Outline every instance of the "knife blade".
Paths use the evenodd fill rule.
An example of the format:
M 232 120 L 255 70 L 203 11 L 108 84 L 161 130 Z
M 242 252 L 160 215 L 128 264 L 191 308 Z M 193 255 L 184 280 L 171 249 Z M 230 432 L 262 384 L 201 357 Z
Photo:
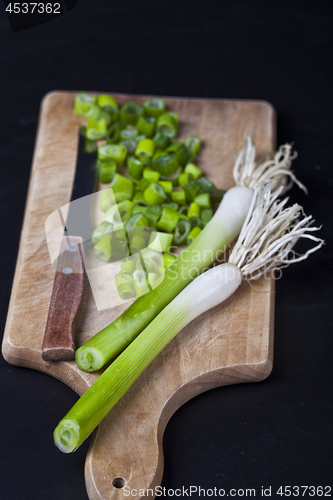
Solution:
M 66 222 L 62 220 L 64 235 L 60 245 L 59 256 L 56 263 L 56 269 L 41 354 L 42 358 L 46 361 L 65 361 L 74 359 L 75 351 L 74 332 L 81 310 L 84 292 L 85 274 L 82 246 L 84 241 L 89 241 L 93 232 L 90 221 L 89 204 L 84 204 L 88 213 L 81 213 L 79 218 L 70 204 Z M 92 194 L 95 190 L 97 185 L 97 171 L 95 165 L 97 157 L 97 152 L 88 152 L 86 148 L 86 137 L 79 132 L 78 146 L 75 175 L 72 189 L 71 202 Z M 75 235 L 69 234 L 67 228 L 75 227 Z

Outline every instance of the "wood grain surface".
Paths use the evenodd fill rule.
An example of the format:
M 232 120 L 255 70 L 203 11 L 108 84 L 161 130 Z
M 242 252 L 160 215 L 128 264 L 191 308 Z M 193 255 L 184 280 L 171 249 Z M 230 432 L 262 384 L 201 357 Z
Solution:
M 184 329 L 160 354 L 112 410 L 96 430 L 87 456 L 85 473 L 88 495 L 91 500 L 111 500 L 124 498 L 123 485 L 138 490 L 138 495 L 130 498 L 141 498 L 142 492 L 161 483 L 163 472 L 162 436 L 168 420 L 181 405 L 196 395 L 215 387 L 236 383 L 260 381 L 268 376 L 272 368 L 273 346 L 274 283 L 271 278 L 258 280 L 251 285 L 244 283 L 231 299 L 204 314 Z M 81 396 L 99 375 L 81 372 L 73 361 L 63 362 L 44 361 L 40 356 L 52 290 L 54 275 L 48 252 L 45 235 L 45 220 L 53 212 L 70 201 L 75 168 L 79 119 L 73 112 L 74 92 L 53 92 L 46 95 L 42 102 L 27 202 L 18 257 L 3 343 L 3 355 L 9 363 L 42 371 L 62 380 Z M 254 138 L 258 154 L 267 153 L 275 147 L 275 112 L 267 102 L 173 98 L 166 98 L 167 108 L 179 113 L 180 121 L 179 137 L 183 139 L 190 134 L 196 134 L 203 138 L 203 148 L 197 163 L 219 188 L 229 189 L 233 184 L 232 167 L 246 130 L 255 126 Z M 124 305 L 98 312 L 94 302 L 88 280 L 86 280 L 83 307 L 77 327 L 75 343 L 79 346 L 94 334 L 116 318 L 128 305 Z M 114 94 L 121 104 L 129 99 L 141 102 L 146 97 Z

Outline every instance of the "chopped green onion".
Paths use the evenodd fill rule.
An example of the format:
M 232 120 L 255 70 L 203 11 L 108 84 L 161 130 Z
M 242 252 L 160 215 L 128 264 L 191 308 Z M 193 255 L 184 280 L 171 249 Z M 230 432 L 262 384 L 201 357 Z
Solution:
M 129 242 L 132 255 L 144 248 L 148 245 L 149 238 L 152 230 L 148 226 L 148 220 L 143 213 L 139 213 L 132 216 L 132 221 L 130 221 L 130 224 L 126 225 L 126 229 L 129 240 Z M 138 220 L 134 220 L 135 216 Z
M 101 117 L 97 118 L 99 119 L 88 119 L 87 127 L 86 131 L 86 135 L 89 140 L 99 140 L 105 138 L 106 135 L 107 125 L 105 118 Z
M 154 152 L 155 144 L 153 140 L 151 139 L 143 139 L 138 143 L 135 151 L 135 155 L 140 158 L 142 157 L 147 158 L 152 158 Z
M 133 140 L 137 138 L 138 134 L 138 133 L 137 129 L 133 128 L 126 128 L 120 131 L 120 139 L 123 140 Z
M 192 135 L 190 136 L 189 136 L 185 139 L 185 143 L 186 145 L 193 155 L 196 155 L 199 151 L 201 147 L 201 140 L 198 136 Z
M 132 211 L 132 215 L 134 215 L 138 213 L 142 213 L 142 214 L 146 215 L 149 207 L 148 203 L 147 206 L 140 206 L 139 204 L 135 204 Z
M 119 118 L 119 112 L 116 108 L 106 107 L 102 108 L 105 110 L 106 110 L 109 116 L 109 123 L 111 124 L 115 124 L 118 122 Z M 109 137 L 109 134 L 107 134 L 107 137 Z
M 148 117 L 140 116 L 136 125 L 137 130 L 142 134 L 149 138 L 153 135 L 155 129 L 156 123 L 156 119 L 152 117 Z
M 113 203 L 106 212 L 105 216 L 103 217 L 103 221 L 107 221 L 113 225 L 113 231 L 117 231 L 119 228 L 123 228 L 123 224 L 127 222 L 130 217 L 132 213 L 133 208 L 133 204 L 130 200 L 125 200 L 117 204 L 118 203 Z M 119 237 L 118 231 L 116 234 Z
M 136 263 L 136 262 L 133 258 L 133 257 L 130 257 L 125 260 L 125 261 L 121 263 L 121 272 L 123 273 L 127 273 L 132 274 L 135 269 Z M 116 286 L 118 286 L 117 283 L 116 281 Z M 116 277 L 118 276 L 120 275 L 116 275 Z M 133 256 L 135 257 L 137 256 Z
M 114 261 L 118 261 L 126 259 L 129 255 L 129 251 L 127 239 L 125 230 L 124 229 L 120 229 L 114 233 L 111 239 L 111 254 L 112 258 Z
M 100 109 L 97 105 L 92 103 L 85 102 L 80 104 L 80 106 L 77 106 L 77 114 L 87 119 L 88 120 L 94 120 L 98 119 L 101 113 Z
M 173 231 L 179 219 L 179 213 L 169 208 L 164 208 L 162 212 L 161 216 L 157 224 L 157 227 L 162 230 L 169 233 Z
M 182 205 L 186 204 L 186 195 L 184 189 L 180 188 L 176 189 L 178 190 L 173 190 L 171 194 L 171 198 L 173 202 L 179 204 L 177 205 Z
M 144 271 L 138 269 L 134 271 L 133 276 L 133 281 L 136 293 L 136 296 L 139 297 L 149 292 L 149 288 L 147 282 L 146 276 Z
M 113 229 L 113 224 L 108 221 L 102 221 L 97 227 L 94 231 L 92 235 L 92 241 L 93 245 L 95 245 L 102 239 L 105 234 L 109 234 L 112 233 Z
M 117 204 L 118 213 L 119 213 L 121 221 L 124 223 L 128 221 L 131 216 L 131 215 L 133 208 L 133 204 L 134 203 L 129 200 L 125 200 Z
M 169 176 L 161 175 L 160 180 L 161 181 L 167 181 L 172 182 L 172 183 L 174 187 L 178 186 L 179 182 L 180 175 L 182 174 L 182 168 L 180 165 L 175 172 Z
M 122 167 L 124 163 L 127 154 L 127 150 L 125 146 L 117 144 L 105 144 L 107 145 L 103 145 L 98 148 L 98 158 L 101 159 L 106 159 L 115 161 L 117 167 Z
M 176 114 L 174 113 L 164 113 L 158 118 L 156 131 L 162 133 L 168 137 L 173 138 L 176 136 L 178 128 L 178 118 Z
M 106 212 L 111 206 L 115 205 L 115 198 L 112 189 L 108 188 L 110 189 L 103 190 L 100 195 L 100 207 L 101 211 Z
M 195 198 L 199 192 L 200 188 L 196 181 L 194 180 L 192 175 L 189 175 L 188 181 L 184 188 L 186 195 L 187 199 L 191 202 L 195 201 Z
M 185 168 L 185 173 L 190 174 L 192 175 L 195 180 L 202 176 L 203 172 L 201 169 L 194 164 L 192 163 L 188 163 Z
M 106 262 L 111 258 L 111 237 L 109 234 L 105 234 L 97 243 L 94 247 L 95 254 L 98 259 L 103 261 Z
M 97 99 L 97 104 L 102 108 L 106 108 L 108 111 L 110 108 L 113 109 L 118 110 L 118 104 L 116 100 L 112 97 L 108 95 L 99 95 Z
M 201 177 L 201 178 L 197 180 L 196 184 L 206 192 L 208 192 L 208 194 L 213 187 L 214 189 L 214 184 L 212 181 L 205 177 Z
M 207 192 L 210 196 L 213 203 L 220 203 L 225 193 L 225 191 L 217 188 L 212 181 L 204 177 L 199 178 L 201 179 L 196 180 L 196 184 L 202 189 Z
M 122 107 L 120 111 L 120 117 L 122 121 L 127 123 L 131 125 L 136 125 L 137 122 L 139 118 L 143 113 L 143 109 L 141 105 L 137 103 L 131 101 L 127 101 Z
M 150 182 L 156 182 L 158 181 L 160 177 L 160 173 L 151 169 L 152 168 L 145 168 L 143 171 L 143 177 L 146 179 Z
M 131 239 L 130 243 L 131 253 L 132 255 L 136 253 L 140 250 L 146 247 L 146 242 L 147 244 L 146 238 L 139 234 L 135 234 Z
M 136 294 L 135 290 L 132 275 L 131 277 L 131 281 L 122 284 L 117 287 L 118 293 L 121 299 L 126 300 L 130 299 L 136 296 Z
M 129 173 L 130 176 L 137 180 L 139 180 L 142 176 L 142 174 L 145 164 L 138 159 L 132 156 L 127 158 L 127 165 Z
M 164 156 L 166 155 L 165 151 L 158 148 L 157 149 L 155 144 L 155 151 L 153 156 L 151 160 L 152 162 L 158 159 L 159 157 Z
M 92 153 L 96 151 L 97 151 L 97 145 L 95 141 L 92 141 L 87 138 L 86 138 L 84 146 L 84 151 L 87 153 Z
M 162 213 L 163 209 L 161 206 L 157 205 L 154 205 L 149 207 L 149 212 L 158 214 L 159 216 Z
M 165 156 L 166 155 L 165 151 L 157 150 L 154 155 L 152 159 L 153 162 L 162 156 Z
M 104 109 L 101 110 L 98 120 L 104 119 L 106 121 L 107 125 L 110 125 L 112 118 L 110 113 Z
M 189 179 L 189 174 L 185 173 L 181 173 L 179 176 L 179 186 L 183 187 L 184 189 L 187 184 Z
M 179 119 L 178 114 L 174 112 L 167 112 L 166 114 L 170 116 L 174 119 L 177 124 L 178 127 Z
M 120 141 L 119 144 L 125 146 L 126 149 L 128 154 L 133 154 L 135 151 L 137 147 L 137 144 L 135 140 L 132 140 L 127 139 Z
M 130 282 L 132 279 L 131 273 L 127 271 L 124 271 L 121 267 L 122 271 L 122 272 L 115 275 L 115 284 L 117 288 L 122 284 Z M 135 269 L 135 262 L 131 261 L 128 258 L 127 260 L 126 258 L 125 263 L 129 262 L 134 264 L 133 270 L 132 273 Z M 123 262 L 121 265 L 122 266 Z
M 160 156 L 152 162 L 152 168 L 158 171 L 164 176 L 168 176 L 168 177 L 176 172 L 179 167 L 179 165 L 178 161 L 176 157 L 172 155 L 167 155 L 163 154 L 165 155 Z
M 103 183 L 107 183 L 111 182 L 116 173 L 116 163 L 112 160 L 98 160 L 97 162 L 97 166 L 99 173 L 100 182 Z
M 160 184 L 156 183 L 152 183 L 145 189 L 144 194 L 144 199 L 151 205 L 160 205 L 165 201 L 166 197 L 163 187 Z
M 161 132 L 157 132 L 154 137 L 153 139 L 156 145 L 156 149 L 159 151 L 163 151 L 164 150 L 170 145 L 171 141 L 170 137 L 168 137 L 162 133 Z
M 170 194 L 172 193 L 173 185 L 171 181 L 159 181 L 159 183 L 163 188 L 166 194 Z M 159 175 L 160 177 L 160 174 Z
M 201 218 L 199 217 L 194 216 L 190 218 L 189 219 L 190 223 L 193 229 L 194 226 L 195 227 L 201 227 L 202 223 Z
M 122 130 L 126 129 L 126 123 L 124 122 L 116 122 L 108 129 L 107 138 L 107 143 L 109 144 L 113 144 L 117 143 L 120 139 L 120 135 Z
M 198 195 L 197 195 L 194 200 L 200 207 L 205 208 L 209 208 L 211 207 L 211 203 L 210 196 L 208 193 L 202 193 Z
M 142 177 L 138 183 L 137 182 L 136 188 L 137 190 L 141 190 L 144 191 L 150 184 L 150 183 L 147 179 L 143 178 Z
M 163 263 L 162 256 L 161 252 L 156 251 L 148 247 L 141 250 L 140 255 L 144 263 L 144 267 L 147 271 L 148 273 L 151 272 L 159 272 L 159 268 L 163 267 Z
M 116 202 L 123 201 L 127 199 L 131 199 L 133 197 L 134 185 L 132 180 L 117 173 L 114 177 L 110 186 L 112 188 Z
M 166 154 L 170 154 L 175 156 L 180 164 L 184 167 L 193 157 L 192 153 L 189 150 L 181 141 L 174 141 L 166 150 Z M 186 173 L 186 168 L 185 171 Z
M 201 207 L 196 202 L 192 202 L 189 207 L 188 210 L 187 214 L 189 218 L 194 217 L 200 217 L 201 209 Z
M 172 243 L 173 238 L 173 234 L 164 233 L 160 232 L 156 232 L 151 234 L 149 242 L 149 248 L 150 248 L 158 252 L 158 251 L 167 252 L 169 249 Z
M 190 206 L 182 205 L 184 206 L 180 206 L 178 210 L 179 214 L 185 215 L 186 212 L 186 215 L 189 207 Z M 187 219 L 187 216 L 186 217 Z
M 142 140 L 146 139 L 146 136 L 144 134 L 140 134 L 138 135 L 137 135 L 135 139 L 137 143 L 141 141 Z
M 178 211 L 179 205 L 176 203 L 165 203 L 161 206 L 164 208 L 169 208 L 175 211 Z
M 86 110 L 86 105 L 96 104 L 97 97 L 95 96 L 84 93 L 80 93 L 76 95 L 75 100 L 74 107 L 76 114 L 77 114 L 83 117 Z
M 136 213 L 136 214 L 131 216 L 131 217 L 127 222 L 125 226 L 126 230 L 130 233 L 134 231 L 136 227 L 148 227 L 149 225 L 147 217 L 142 213 Z
M 122 222 L 120 220 L 118 209 L 118 206 L 113 197 L 113 199 L 112 203 L 107 210 L 102 220 L 113 224 L 114 228 L 114 230 L 117 230 L 119 225 L 123 225 L 118 223 Z M 109 190 L 103 191 L 102 195 L 108 191 L 111 191 L 110 188 Z
M 143 104 L 143 106 L 144 112 L 146 116 L 151 117 L 157 118 L 163 114 L 165 109 L 165 103 L 164 99 L 160 98 L 151 98 L 146 100 Z
M 198 227 L 194 227 L 190 232 L 186 240 L 186 244 L 189 245 L 190 245 L 195 238 L 201 233 L 201 229 Z
M 143 191 L 139 190 L 141 191 L 136 191 L 134 196 L 132 199 L 133 204 L 135 205 L 139 205 L 142 207 L 148 207 L 149 205 L 149 204 L 144 198 Z
M 149 222 L 149 226 L 156 230 L 157 227 L 157 223 L 161 214 L 163 209 L 162 207 L 157 205 L 154 205 L 149 207 L 145 213 L 146 216 Z
M 173 239 L 173 241 L 175 245 L 180 245 L 184 243 L 185 243 L 187 237 L 190 233 L 191 229 L 191 225 L 189 221 L 184 219 L 180 219 L 177 224 L 175 228 L 175 233 Z
M 166 269 L 170 267 L 171 265 L 177 258 L 175 255 L 168 253 L 163 253 L 163 258 L 164 268 Z
M 75 103 L 92 103 L 96 104 L 98 98 L 96 95 L 88 94 L 84 92 L 81 92 L 77 94 L 75 98 Z

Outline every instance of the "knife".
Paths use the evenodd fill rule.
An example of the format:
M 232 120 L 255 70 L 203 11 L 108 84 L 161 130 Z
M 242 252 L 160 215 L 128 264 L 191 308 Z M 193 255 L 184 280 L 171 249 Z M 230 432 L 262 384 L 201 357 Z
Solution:
M 66 223 L 62 218 L 61 211 L 58 211 L 64 228 L 64 236 L 61 242 L 59 254 L 56 264 L 56 270 L 41 354 L 42 358 L 46 361 L 62 361 L 74 359 L 75 353 L 74 332 L 82 305 L 84 292 L 85 274 L 82 246 L 84 242 L 89 242 L 93 231 L 90 220 L 89 205 L 85 203 L 86 213 L 81 213 L 79 218 L 70 202 Z M 79 132 L 78 150 L 75 176 L 72 191 L 71 202 L 91 194 L 95 191 L 97 184 L 97 171 L 95 165 L 98 151 L 88 152 L 86 146 L 86 137 Z M 75 227 L 75 235 L 70 234 L 67 228 Z

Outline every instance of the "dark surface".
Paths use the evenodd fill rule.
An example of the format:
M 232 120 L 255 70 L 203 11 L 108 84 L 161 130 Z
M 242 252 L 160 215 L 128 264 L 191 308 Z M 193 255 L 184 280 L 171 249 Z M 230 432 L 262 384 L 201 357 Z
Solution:
M 308 198 L 295 187 L 291 193 L 292 201 L 297 201 L 324 226 L 321 233 L 327 245 L 306 262 L 284 270 L 282 280 L 277 282 L 274 369 L 269 378 L 261 383 L 219 388 L 204 394 L 187 403 L 172 418 L 165 432 L 165 470 L 163 486 L 170 489 L 195 485 L 207 488 L 255 488 L 260 499 L 260 487 L 295 485 L 332 485 L 332 274 L 331 255 L 332 235 L 330 223 L 332 208 L 332 51 L 333 23 L 331 2 L 203 1 L 148 0 L 98 1 L 81 0 L 75 8 L 57 20 L 13 35 L 4 10 L 0 15 L 1 120 L 0 125 L 2 251 L 1 262 L 1 327 L 4 328 L 16 260 L 40 102 L 44 94 L 52 90 L 87 90 L 201 97 L 263 99 L 272 103 L 277 111 L 278 144 L 293 140 L 299 155 L 294 166 L 300 179 L 310 189 Z M 73 455 L 64 455 L 53 446 L 52 431 L 78 397 L 59 381 L 33 371 L 11 366 L 2 359 L 0 363 L 1 376 L 0 500 L 86 500 L 83 472 L 87 442 Z

